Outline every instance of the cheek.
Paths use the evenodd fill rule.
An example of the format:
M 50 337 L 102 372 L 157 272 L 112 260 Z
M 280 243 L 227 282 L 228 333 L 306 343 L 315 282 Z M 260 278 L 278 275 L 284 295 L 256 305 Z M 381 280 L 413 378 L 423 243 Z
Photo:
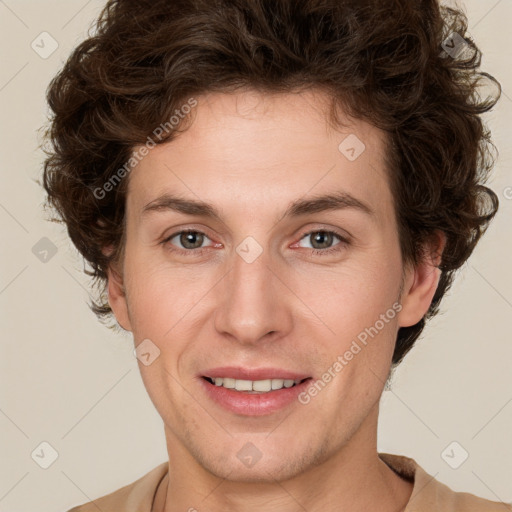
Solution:
M 297 264 L 295 268 L 285 269 L 280 276 L 298 299 L 290 299 L 284 290 L 280 307 L 293 308 L 289 312 L 296 320 L 296 324 L 307 330 L 324 328 L 327 337 L 322 344 L 327 352 L 343 353 L 358 336 L 377 322 L 381 314 L 385 314 L 397 300 L 400 278 L 399 253 L 383 249 L 383 243 L 370 250 L 350 257 L 336 265 Z M 187 331 L 200 322 L 207 321 L 208 313 L 218 307 L 215 296 L 222 284 L 218 282 L 224 271 L 215 265 L 178 265 L 163 261 L 133 247 L 128 247 L 125 262 L 126 285 L 130 318 L 135 339 L 139 341 L 145 338 L 165 341 L 173 338 L 173 334 L 180 333 L 180 338 L 187 339 Z M 387 322 L 382 334 L 388 334 L 390 327 Z
M 400 267 L 390 263 L 393 259 L 380 257 L 355 263 L 345 266 L 338 271 L 307 277 L 305 272 L 301 293 L 305 303 L 311 308 L 327 327 L 324 337 L 316 335 L 319 348 L 319 358 L 323 363 L 324 374 L 320 380 L 329 381 L 330 399 L 345 407 L 353 400 L 370 405 L 378 398 L 387 379 L 397 331 L 397 316 L 400 306 L 397 301 L 400 282 Z M 307 330 L 308 326 L 306 321 L 300 328 Z
M 337 269 L 321 270 L 314 273 L 303 271 L 292 285 L 304 302 L 326 325 L 331 333 L 339 342 L 336 348 L 341 349 L 361 332 L 375 324 L 381 316 L 388 313 L 384 329 L 379 321 L 379 330 L 388 331 L 396 312 L 401 275 L 399 266 L 391 264 L 392 258 L 363 258 L 351 260 Z
M 139 256 L 135 254 L 125 260 L 125 268 L 127 299 L 133 331 L 135 338 L 144 337 L 163 339 L 178 325 L 181 327 L 191 309 L 200 302 L 205 293 L 206 284 L 204 273 L 200 276 L 175 267 L 159 263 L 147 263 L 151 260 L 142 254 Z

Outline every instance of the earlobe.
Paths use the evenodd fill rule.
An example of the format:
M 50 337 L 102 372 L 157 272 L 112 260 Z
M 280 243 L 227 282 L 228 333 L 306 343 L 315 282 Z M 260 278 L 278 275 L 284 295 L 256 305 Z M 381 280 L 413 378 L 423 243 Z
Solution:
M 429 308 L 436 291 L 442 273 L 439 267 L 446 242 L 446 235 L 438 230 L 433 240 L 425 250 L 425 255 L 421 262 L 414 268 L 410 267 L 407 269 L 401 301 L 402 309 L 398 316 L 398 323 L 400 327 L 408 327 L 416 324 L 424 317 Z
M 115 316 L 117 321 L 122 328 L 127 331 L 131 331 L 131 323 L 129 317 L 125 291 L 123 280 L 122 276 L 110 265 L 107 272 L 108 279 L 108 283 L 107 287 L 109 304 Z

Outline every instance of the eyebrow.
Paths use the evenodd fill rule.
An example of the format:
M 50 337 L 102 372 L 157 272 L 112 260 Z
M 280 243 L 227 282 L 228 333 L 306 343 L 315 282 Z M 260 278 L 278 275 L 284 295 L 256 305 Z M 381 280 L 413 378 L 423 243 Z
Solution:
M 289 205 L 282 217 L 282 218 L 296 217 L 309 214 L 335 210 L 352 209 L 363 213 L 371 217 L 375 217 L 375 211 L 362 201 L 345 192 L 340 191 L 335 193 L 317 196 L 305 199 L 301 198 L 294 201 Z M 170 194 L 163 194 L 143 207 L 142 210 L 142 216 L 144 217 L 152 212 L 163 211 L 174 211 L 185 214 L 216 219 L 222 222 L 221 214 L 213 204 L 205 202 L 187 199 Z

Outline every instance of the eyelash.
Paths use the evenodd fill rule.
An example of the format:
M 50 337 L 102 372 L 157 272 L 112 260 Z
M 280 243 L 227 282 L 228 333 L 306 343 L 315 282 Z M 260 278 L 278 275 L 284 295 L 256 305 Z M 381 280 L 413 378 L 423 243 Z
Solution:
M 300 237 L 299 241 L 303 240 L 304 238 L 313 234 L 321 233 L 329 235 L 332 235 L 340 240 L 341 242 L 332 247 L 324 249 L 311 249 L 311 253 L 316 256 L 324 256 L 339 252 L 348 246 L 349 242 L 346 237 L 335 231 L 316 229 L 303 233 Z M 194 249 L 183 249 L 175 248 L 169 249 L 170 251 L 181 255 L 192 256 L 200 256 L 211 246 Z M 190 229 L 186 229 L 174 233 L 163 240 L 161 244 L 165 246 L 169 244 L 170 240 L 179 235 L 186 233 L 194 233 L 203 235 L 208 238 L 206 234 L 198 230 Z
M 334 231 L 326 230 L 314 230 L 305 233 L 300 237 L 299 241 L 306 237 L 317 233 L 321 233 L 329 235 L 332 235 L 340 240 L 340 243 L 326 249 L 311 249 L 312 254 L 316 256 L 321 256 L 330 255 L 338 253 L 349 245 L 349 241 L 344 237 L 338 233 Z

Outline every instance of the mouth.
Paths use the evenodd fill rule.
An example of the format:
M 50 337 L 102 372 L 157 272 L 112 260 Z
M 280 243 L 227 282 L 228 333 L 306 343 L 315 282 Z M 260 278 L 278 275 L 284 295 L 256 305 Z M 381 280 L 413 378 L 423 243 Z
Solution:
M 231 367 L 226 367 L 207 371 L 199 380 L 202 390 L 215 407 L 219 407 L 223 410 L 244 417 L 269 415 L 300 404 L 298 395 L 308 387 L 313 378 L 308 376 L 277 369 L 255 369 L 251 370 Z
M 297 386 L 312 378 L 310 377 L 299 379 L 291 379 L 279 378 L 259 380 L 254 380 L 238 379 L 227 377 L 209 377 L 203 376 L 203 379 L 210 383 L 212 385 L 248 394 L 266 394 L 278 391 L 284 388 L 288 389 Z

